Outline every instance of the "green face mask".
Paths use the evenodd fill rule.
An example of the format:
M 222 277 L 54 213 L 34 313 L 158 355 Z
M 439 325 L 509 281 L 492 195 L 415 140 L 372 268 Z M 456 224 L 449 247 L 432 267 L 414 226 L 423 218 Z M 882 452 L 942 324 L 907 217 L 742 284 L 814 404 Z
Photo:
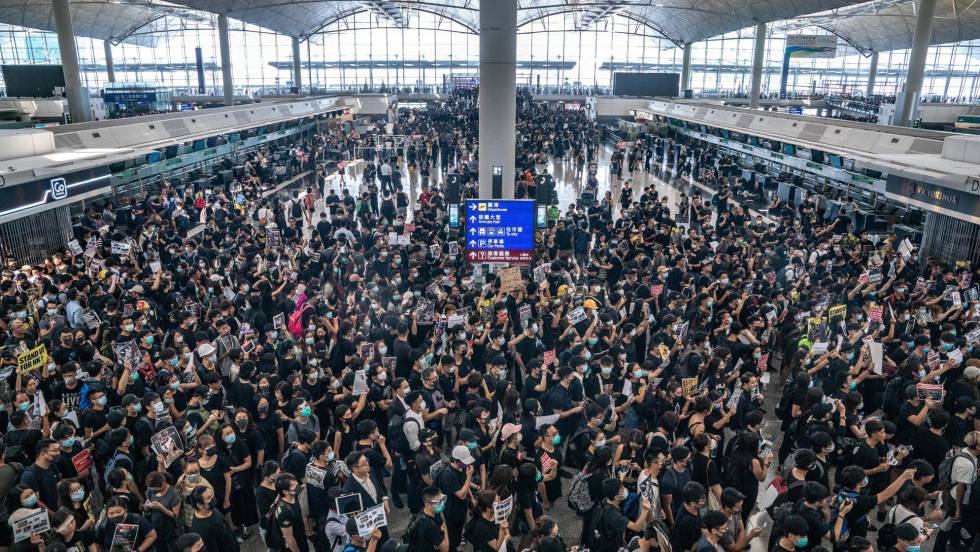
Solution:
M 537 471 L 536 474 L 536 481 L 539 482 L 541 481 L 543 477 L 540 471 Z
M 560 444 L 561 440 L 561 436 L 560 435 L 556 435 L 551 439 L 552 444 L 556 446 Z
M 311 409 L 309 406 L 305 406 L 301 408 L 300 412 L 301 416 L 305 417 L 309 417 L 311 414 Z
M 467 448 L 470 450 L 474 450 L 477 448 L 478 444 L 474 442 L 472 442 L 467 444 Z
M 436 514 L 440 514 L 444 512 L 446 506 L 446 502 L 439 502 L 434 508 L 434 510 Z
M 796 545 L 798 548 L 802 548 L 807 546 L 808 544 L 808 538 L 807 536 L 803 536 L 797 540 Z

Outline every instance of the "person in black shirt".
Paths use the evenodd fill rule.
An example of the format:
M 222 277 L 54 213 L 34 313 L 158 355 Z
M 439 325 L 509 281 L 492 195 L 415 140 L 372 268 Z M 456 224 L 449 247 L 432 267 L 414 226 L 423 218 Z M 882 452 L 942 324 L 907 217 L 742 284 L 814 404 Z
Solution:
M 284 473 L 277 478 L 275 485 L 278 495 L 277 504 L 273 507 L 272 518 L 269 524 L 268 531 L 274 535 L 272 540 L 281 544 L 280 550 L 284 552 L 308 552 L 309 548 L 302 512 L 297 497 L 299 490 L 299 482 L 291 473 Z
M 466 528 L 466 541 L 473 545 L 474 552 L 497 552 L 502 544 L 508 541 L 510 537 L 508 529 L 509 525 L 507 520 L 503 520 L 499 525 L 494 522 L 494 504 L 497 498 L 496 493 L 491 490 L 480 492 L 477 499 L 477 514 Z
M 447 525 L 443 516 L 447 503 L 447 497 L 436 487 L 427 487 L 423 492 L 423 508 L 420 514 L 406 529 L 405 538 L 410 550 L 424 552 L 447 552 L 450 548 L 450 543 Z
M 191 492 L 188 501 L 194 508 L 190 530 L 200 535 L 205 544 L 204 548 L 209 551 L 214 550 L 225 552 L 239 552 L 240 548 L 231 527 L 223 516 L 211 507 L 216 498 L 213 490 L 203 486 L 199 486 Z M 291 552 L 298 552 L 296 549 Z
M 628 491 L 618 478 L 611 477 L 602 482 L 602 488 L 604 500 L 598 505 L 592 516 L 590 536 L 598 540 L 590 544 L 590 550 L 597 552 L 611 552 L 618 551 L 626 542 L 627 531 L 637 532 L 642 531 L 650 516 L 650 506 L 646 499 L 641 499 L 641 510 L 636 520 L 630 522 L 622 511 L 622 504 L 628 495 Z
M 705 527 L 698 510 L 706 504 L 706 488 L 698 482 L 692 481 L 686 484 L 681 492 L 683 503 L 677 514 L 670 534 L 671 542 L 681 550 L 691 550 L 694 545 L 702 536 L 702 531 Z
M 787 516 L 783 524 L 784 534 L 771 549 L 772 552 L 793 552 L 799 548 L 805 548 L 809 543 L 808 533 L 809 529 L 807 522 L 802 517 L 795 515 Z

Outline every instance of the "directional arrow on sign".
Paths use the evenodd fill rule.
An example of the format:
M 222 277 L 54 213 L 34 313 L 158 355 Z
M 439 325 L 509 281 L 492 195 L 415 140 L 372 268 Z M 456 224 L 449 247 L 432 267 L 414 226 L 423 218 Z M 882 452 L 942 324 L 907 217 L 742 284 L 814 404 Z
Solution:
M 470 247 L 475 247 L 477 244 L 478 243 L 474 240 L 470 240 L 471 241 L 469 243 Z
M 477 231 L 476 229 L 471 227 L 470 230 L 470 234 L 473 235 L 477 233 Z
M 469 218 L 469 220 L 471 223 L 475 223 L 476 221 L 476 217 L 471 215 Z

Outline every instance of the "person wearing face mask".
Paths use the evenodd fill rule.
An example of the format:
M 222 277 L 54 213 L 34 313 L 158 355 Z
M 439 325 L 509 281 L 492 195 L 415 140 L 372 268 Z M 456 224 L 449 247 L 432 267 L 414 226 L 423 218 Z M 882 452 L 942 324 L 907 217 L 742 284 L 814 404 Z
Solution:
M 424 552 L 447 552 L 450 548 L 450 539 L 448 526 L 444 516 L 447 506 L 447 498 L 436 486 L 429 486 L 424 489 L 422 493 L 423 504 L 422 515 L 417 518 L 417 522 L 408 531 L 405 538 L 410 550 Z
M 218 453 L 228 465 L 231 472 L 231 497 L 230 516 L 234 524 L 236 535 L 244 540 L 248 538 L 247 528 L 257 523 L 258 519 L 255 508 L 254 479 L 254 462 L 248 442 L 244 438 L 240 439 L 237 429 L 237 417 L 243 413 L 236 413 L 236 428 L 229 424 L 224 424 L 218 428 L 217 436 L 220 440 L 218 447 Z M 244 422 L 247 428 L 247 417 Z
M 845 521 L 844 532 L 841 536 L 840 541 L 845 541 L 850 538 L 859 537 L 864 537 L 868 534 L 870 525 L 869 513 L 879 506 L 883 505 L 903 487 L 906 483 L 915 477 L 915 469 L 907 469 L 885 488 L 876 494 L 870 494 L 862 492 L 869 484 L 865 470 L 855 465 L 849 465 L 838 471 L 836 481 L 840 487 L 838 493 L 840 498 L 835 501 L 832 508 L 832 516 L 843 516 Z
M 785 518 L 783 525 L 784 535 L 778 539 L 775 544 L 770 550 L 773 552 L 794 552 L 799 549 L 806 548 L 809 544 L 808 531 L 809 533 L 809 527 L 805 519 L 797 515 L 790 515 Z
M 171 552 L 169 543 L 176 535 L 176 521 L 180 515 L 181 499 L 177 490 L 170 485 L 164 472 L 158 471 L 149 474 L 146 478 L 145 483 L 146 493 L 145 500 L 141 507 L 143 512 L 157 532 L 156 552 Z
M 592 540 L 589 544 L 589 549 L 598 552 L 611 552 L 618 551 L 626 542 L 626 536 L 628 532 L 639 532 L 644 528 L 650 517 L 650 505 L 646 498 L 641 498 L 639 515 L 636 520 L 631 521 L 622 513 L 622 504 L 629 492 L 618 478 L 610 477 L 603 481 L 602 485 L 603 501 L 599 503 L 592 515 L 590 525 Z M 688 547 L 682 549 L 689 549 L 694 542 L 692 540 Z
M 60 478 L 63 480 L 76 477 L 87 478 L 90 474 L 90 469 L 84 470 L 84 473 L 78 473 L 71 459 L 83 450 L 82 443 L 76 437 L 76 430 L 74 426 L 69 423 L 58 423 L 51 432 L 51 438 L 58 442 L 61 453 L 56 460 L 54 464 L 58 471 Z
M 36 458 L 33 464 L 25 468 L 20 478 L 20 483 L 33 490 L 37 494 L 39 506 L 47 508 L 51 513 L 59 507 L 59 500 L 57 492 L 57 484 L 60 476 L 55 465 L 61 454 L 61 447 L 57 440 L 51 439 L 43 439 L 36 445 Z
M 122 524 L 134 525 L 138 526 L 135 538 L 135 544 L 132 549 L 135 552 L 147 552 L 154 544 L 157 539 L 157 534 L 151 523 L 145 518 L 137 514 L 127 512 L 125 502 L 122 497 L 112 497 L 107 500 L 104 507 L 105 517 L 96 527 L 95 540 L 103 550 L 110 550 L 117 527 Z
M 231 492 L 233 488 L 232 471 L 225 456 L 218 454 L 218 448 L 214 438 L 210 435 L 205 434 L 198 437 L 197 446 L 199 457 L 198 463 L 201 477 L 209 482 L 213 490 L 213 495 L 216 499 L 215 508 L 227 516 L 231 506 Z
M 223 518 L 219 512 L 214 511 L 213 505 L 216 499 L 215 491 L 203 486 L 193 490 L 187 500 L 193 509 L 191 520 L 190 530 L 199 535 L 204 543 L 204 550 L 219 550 L 225 552 L 239 552 L 240 547 L 230 526 Z

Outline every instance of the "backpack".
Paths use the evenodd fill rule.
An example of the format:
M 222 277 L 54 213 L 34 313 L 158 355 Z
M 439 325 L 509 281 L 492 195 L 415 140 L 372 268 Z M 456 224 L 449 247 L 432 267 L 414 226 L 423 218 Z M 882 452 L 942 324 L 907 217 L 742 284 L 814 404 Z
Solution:
M 895 508 L 891 513 L 891 521 L 882 525 L 878 528 L 877 545 L 879 550 L 887 550 L 896 545 L 898 540 L 895 531 L 896 527 L 917 516 L 914 514 L 910 514 L 899 522 L 895 524 Z
M 388 440 L 394 450 L 404 455 L 410 454 L 412 452 L 403 427 L 408 423 L 415 423 L 421 430 L 421 426 L 417 420 L 413 418 L 406 418 L 400 415 L 395 415 L 389 420 L 387 441 Z
M 297 201 L 293 201 L 291 207 L 291 212 L 292 218 L 298 218 L 302 216 L 302 208 L 301 204 Z
M 120 459 L 121 458 L 126 461 L 130 462 L 130 466 L 132 466 L 132 461 L 127 456 L 122 453 L 117 449 L 108 462 L 106 466 L 105 470 L 103 474 L 104 483 L 108 486 L 108 479 L 109 475 L 116 467 Z
M 772 480 L 770 486 L 776 488 L 777 494 L 772 503 L 768 505 L 759 505 L 766 510 L 775 521 L 776 518 L 776 512 L 787 503 L 793 506 L 793 504 L 789 499 L 790 491 L 803 487 L 807 482 L 804 480 L 798 480 L 786 485 L 784 477 L 780 476 Z M 783 510 L 783 514 L 788 513 Z
M 348 542 L 344 541 L 344 536 L 346 533 L 346 526 L 342 524 L 341 519 L 328 515 L 317 522 L 316 537 L 314 540 L 314 547 L 317 552 L 337 552 L 343 548 Z M 331 541 L 326 533 L 326 529 L 331 523 L 341 525 L 344 531 Z
M 963 457 L 968 459 L 976 470 L 977 465 L 977 461 L 969 454 L 962 449 L 951 449 L 940 464 L 937 470 L 937 474 L 942 497 L 943 506 L 947 513 L 952 514 L 955 507 L 955 501 L 950 494 L 953 486 L 952 479 L 952 471 L 954 462 L 957 457 Z
M 905 396 L 906 380 L 900 377 L 897 377 L 888 382 L 883 392 L 882 407 L 883 412 L 891 419 L 896 419 L 899 415 L 899 410 L 904 401 Z
M 305 329 L 303 325 L 303 314 L 308 308 L 312 308 L 312 306 L 308 304 L 304 304 L 303 306 L 292 313 L 288 319 L 287 328 L 294 336 L 298 338 L 302 336 Z
M 589 550 L 596 552 L 614 552 L 618 550 L 617 545 L 612 542 L 611 535 L 604 535 L 604 518 L 609 509 L 608 504 L 604 502 L 599 504 L 593 514 L 590 523 L 588 535 L 591 539 Z
M 402 536 L 402 541 L 409 546 L 410 551 L 411 550 L 417 538 L 418 527 L 421 516 L 426 515 L 420 512 L 412 515 Z
M 569 439 L 566 452 L 565 465 L 570 468 L 581 469 L 585 466 L 586 462 L 585 454 L 583 449 L 586 449 L 591 439 L 591 428 L 585 427 L 575 432 Z M 589 440 L 583 442 L 581 437 L 586 434 L 590 435 Z
M 577 472 L 573 477 L 571 483 L 567 500 L 569 507 L 580 516 L 592 510 L 594 503 L 588 489 L 588 481 L 589 475 L 583 470 Z

